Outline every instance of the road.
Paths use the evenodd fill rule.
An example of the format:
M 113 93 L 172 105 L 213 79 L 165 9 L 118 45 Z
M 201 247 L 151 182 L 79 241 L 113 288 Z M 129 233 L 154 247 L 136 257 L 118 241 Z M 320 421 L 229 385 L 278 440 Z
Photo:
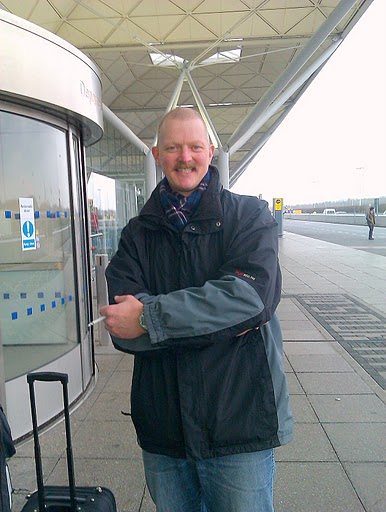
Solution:
M 375 240 L 368 240 L 368 230 L 367 226 L 360 226 L 319 222 L 305 221 L 289 219 L 284 218 L 283 225 L 283 232 L 287 231 L 312 238 L 321 240 L 345 246 L 379 255 L 386 256 L 386 228 L 375 228 L 374 233 Z

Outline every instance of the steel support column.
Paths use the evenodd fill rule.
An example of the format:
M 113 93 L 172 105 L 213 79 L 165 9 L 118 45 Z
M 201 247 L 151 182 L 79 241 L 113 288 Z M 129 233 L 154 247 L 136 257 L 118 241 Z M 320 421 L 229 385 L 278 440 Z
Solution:
M 155 160 L 151 151 L 146 154 L 145 161 L 145 199 L 148 200 L 151 194 L 156 186 L 157 182 L 156 173 L 156 165 Z
M 220 180 L 222 184 L 225 189 L 229 189 L 229 153 L 225 151 L 224 150 L 223 148 L 219 148 L 218 155 L 218 168 L 220 176 Z
M 186 79 L 186 73 L 185 69 L 182 69 L 176 85 L 165 112 L 168 112 L 173 109 L 176 108 L 181 92 L 184 80 Z

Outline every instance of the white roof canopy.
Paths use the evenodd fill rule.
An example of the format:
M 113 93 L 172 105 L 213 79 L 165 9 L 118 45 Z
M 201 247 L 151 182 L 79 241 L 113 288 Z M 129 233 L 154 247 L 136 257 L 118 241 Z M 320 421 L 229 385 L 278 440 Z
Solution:
M 93 60 L 101 73 L 103 88 L 103 103 L 114 113 L 149 147 L 153 144 L 159 120 L 166 110 L 178 105 L 191 105 L 198 108 L 206 120 L 214 144 L 229 153 L 230 183 L 234 183 L 289 111 L 310 82 L 373 0 L 92 0 L 31 0 L 24 2 L 16 0 L 0 0 L 0 6 L 58 35 L 78 48 Z

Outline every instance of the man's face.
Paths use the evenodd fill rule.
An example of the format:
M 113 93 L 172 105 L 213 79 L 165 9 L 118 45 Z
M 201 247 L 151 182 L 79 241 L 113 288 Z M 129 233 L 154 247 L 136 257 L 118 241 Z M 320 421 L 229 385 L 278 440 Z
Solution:
M 199 118 L 183 119 L 175 119 L 171 118 L 164 121 L 159 136 L 158 145 L 152 149 L 154 157 L 166 176 L 172 189 L 173 190 L 187 197 L 196 189 L 207 172 L 214 150 L 214 146 L 209 143 L 207 134 L 203 123 Z

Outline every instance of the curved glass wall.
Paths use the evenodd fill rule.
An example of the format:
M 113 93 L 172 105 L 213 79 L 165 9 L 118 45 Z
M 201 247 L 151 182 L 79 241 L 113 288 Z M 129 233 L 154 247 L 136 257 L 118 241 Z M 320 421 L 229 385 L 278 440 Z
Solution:
M 15 378 L 56 359 L 72 349 L 78 342 L 75 272 L 69 172 L 69 155 L 66 131 L 41 121 L 13 113 L 0 111 L 0 312 L 5 374 L 5 381 Z

